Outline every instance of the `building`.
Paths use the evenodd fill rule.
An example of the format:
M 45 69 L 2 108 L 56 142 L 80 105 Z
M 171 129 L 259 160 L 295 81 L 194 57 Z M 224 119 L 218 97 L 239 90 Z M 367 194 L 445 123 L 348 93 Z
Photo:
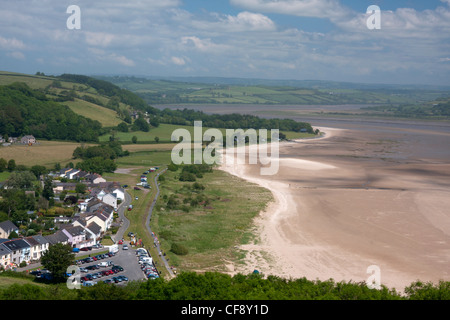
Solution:
M 8 221 L 0 222 L 0 238 L 5 238 L 5 239 L 9 238 L 9 237 L 12 232 L 19 233 L 19 228 L 12 223 L 11 221 L 7 220 Z
M 34 235 L 36 236 L 32 236 L 24 238 L 24 239 L 30 246 L 30 257 L 31 261 L 38 261 L 42 257 L 43 253 L 47 251 L 49 247 L 49 242 L 41 235 Z
M 36 140 L 34 136 L 30 135 L 27 135 L 21 138 L 21 142 L 22 144 L 26 144 L 31 145 L 36 143 Z
M 12 257 L 11 251 L 8 247 L 3 244 L 4 241 L 8 239 L 0 239 L 0 269 L 2 269 L 2 268 L 6 270 L 10 268 L 11 264 L 11 255 Z
M 14 240 L 7 241 L 2 244 L 5 246 L 11 251 L 11 255 L 10 264 L 11 264 L 15 266 L 21 265 L 19 264 L 23 262 L 29 263 L 31 258 L 30 253 L 31 248 L 30 246 L 25 240 L 21 239 L 12 239 Z
M 62 231 L 60 230 L 51 235 L 47 235 L 43 237 L 49 242 L 49 245 L 53 245 L 58 243 L 67 244 L 69 243 L 69 237 Z
M 74 226 L 70 227 L 67 227 L 61 231 L 68 237 L 68 243 L 74 248 L 85 242 L 86 238 L 86 232 L 83 227 L 79 226 Z M 84 247 L 82 246 L 80 246 L 80 247 Z

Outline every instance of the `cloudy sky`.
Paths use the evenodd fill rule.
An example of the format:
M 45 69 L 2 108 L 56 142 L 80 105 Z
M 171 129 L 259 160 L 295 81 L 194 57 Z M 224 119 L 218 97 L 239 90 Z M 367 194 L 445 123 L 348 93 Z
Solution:
M 210 0 L 0 0 L 0 70 L 35 74 L 38 70 L 50 74 L 72 73 L 85 74 L 120 74 L 150 76 L 208 76 L 277 79 L 326 80 L 377 83 L 450 84 L 450 0 Z M 381 28 L 370 30 L 367 26 L 367 20 L 372 15 L 366 12 L 370 5 L 380 6 Z M 80 8 L 80 29 L 68 29 L 67 21 L 72 15 L 67 10 L 73 4 Z

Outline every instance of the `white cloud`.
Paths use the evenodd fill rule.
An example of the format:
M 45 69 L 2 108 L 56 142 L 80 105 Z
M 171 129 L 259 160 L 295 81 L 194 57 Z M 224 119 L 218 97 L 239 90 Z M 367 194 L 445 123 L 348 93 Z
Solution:
M 133 60 L 129 59 L 126 57 L 121 55 L 111 54 L 108 58 L 124 66 L 130 67 L 134 67 L 135 66 L 135 62 Z
M 25 44 L 22 41 L 15 38 L 5 38 L 1 36 L 0 37 L 0 48 L 10 50 L 24 49 L 25 48 Z
M 88 45 L 95 46 L 105 47 L 109 46 L 116 37 L 116 35 L 114 34 L 102 32 L 92 32 L 86 31 L 85 34 L 86 38 L 86 42 Z
M 22 52 L 16 51 L 14 51 L 7 54 L 7 55 L 15 59 L 21 60 L 25 60 L 25 56 Z
M 242 12 L 235 16 L 228 15 L 225 21 L 228 27 L 237 31 L 247 30 L 252 31 L 272 31 L 276 29 L 275 23 L 268 17 L 258 13 Z
M 177 65 L 181 66 L 186 64 L 186 62 L 183 58 L 177 57 L 173 57 L 171 58 L 172 64 L 173 62 L 176 66 Z
M 341 19 L 349 14 L 352 11 L 343 6 L 336 0 L 229 0 L 234 5 L 246 8 L 253 11 L 269 13 L 277 13 L 297 16 L 306 17 L 326 18 L 332 20 Z

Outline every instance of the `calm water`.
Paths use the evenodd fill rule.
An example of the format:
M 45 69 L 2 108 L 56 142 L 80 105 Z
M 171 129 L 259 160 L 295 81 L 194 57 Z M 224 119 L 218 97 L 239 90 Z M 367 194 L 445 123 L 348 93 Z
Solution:
M 399 143 L 402 154 L 411 159 L 419 158 L 434 159 L 441 163 L 450 163 L 450 122 L 426 121 L 389 119 L 383 120 L 367 118 L 356 119 L 334 118 L 325 117 L 283 116 L 279 111 L 280 109 L 284 111 L 307 110 L 315 109 L 327 111 L 350 110 L 357 110 L 363 106 L 356 105 L 350 106 L 346 105 L 340 106 L 283 106 L 261 105 L 188 105 L 184 106 L 154 106 L 161 109 L 167 108 L 174 109 L 182 109 L 184 108 L 202 111 L 206 113 L 227 114 L 231 113 L 250 114 L 265 118 L 288 118 L 299 121 L 303 121 L 311 123 L 315 127 L 326 127 L 344 129 L 349 129 L 353 131 L 359 131 L 363 133 L 373 134 L 373 139 L 390 139 Z

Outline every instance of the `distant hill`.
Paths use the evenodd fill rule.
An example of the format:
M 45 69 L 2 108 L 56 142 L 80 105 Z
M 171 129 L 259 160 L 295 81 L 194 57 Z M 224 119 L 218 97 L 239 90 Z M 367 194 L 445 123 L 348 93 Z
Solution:
M 201 77 L 184 78 L 174 77 L 163 77 L 159 78 L 127 76 L 93 76 L 99 79 L 111 82 L 120 87 L 134 92 L 150 104 L 257 104 L 280 105 L 334 105 L 355 104 L 366 105 L 389 104 L 409 104 L 420 103 L 437 99 L 450 92 L 450 87 L 407 85 L 369 84 L 363 84 L 343 82 L 319 81 L 277 80 Z

